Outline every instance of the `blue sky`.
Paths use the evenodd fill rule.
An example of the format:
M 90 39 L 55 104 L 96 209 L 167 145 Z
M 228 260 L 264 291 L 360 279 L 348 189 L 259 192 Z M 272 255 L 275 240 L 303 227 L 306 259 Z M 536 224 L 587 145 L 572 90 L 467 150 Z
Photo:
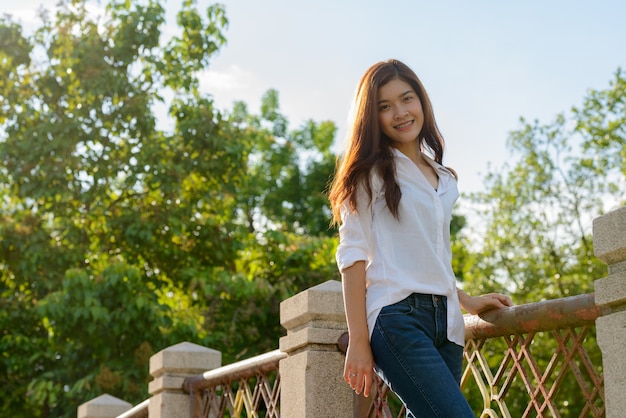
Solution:
M 261 95 L 271 87 L 279 92 L 282 112 L 288 117 L 292 129 L 308 119 L 334 121 L 339 127 L 336 150 L 341 150 L 348 111 L 356 83 L 367 67 L 380 60 L 398 58 L 411 66 L 422 80 L 433 102 L 436 117 L 447 143 L 445 163 L 459 171 L 461 191 L 480 191 L 488 164 L 498 168 L 509 156 L 505 146 L 508 132 L 520 128 L 519 117 L 548 123 L 558 114 L 580 104 L 588 89 L 605 89 L 619 67 L 626 69 L 626 2 L 602 0 L 455 1 L 397 0 L 223 0 L 230 23 L 226 31 L 227 45 L 213 58 L 209 70 L 202 77 L 204 89 L 212 94 L 219 109 L 230 109 L 234 100 L 244 100 L 252 112 L 258 112 Z M 25 24 L 33 19 L 40 0 L 0 0 L 0 13 L 11 13 Z M 173 11 L 179 7 L 180 1 L 167 0 L 167 8 Z M 198 0 L 201 9 L 214 2 Z

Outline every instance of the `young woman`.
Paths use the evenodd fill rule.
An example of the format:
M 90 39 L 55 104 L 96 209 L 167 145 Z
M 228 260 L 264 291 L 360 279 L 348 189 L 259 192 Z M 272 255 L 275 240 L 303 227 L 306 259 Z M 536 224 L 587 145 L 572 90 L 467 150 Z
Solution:
M 450 222 L 453 205 L 458 196 L 456 172 L 443 166 L 444 142 L 436 124 L 428 95 L 415 73 L 397 59 L 375 64 L 364 73 L 357 87 L 350 130 L 345 151 L 339 163 L 329 195 L 335 223 L 339 225 L 340 241 L 336 256 L 342 279 L 349 339 L 343 376 L 355 392 L 369 396 L 374 370 L 405 403 L 408 417 L 475 417 L 460 389 L 464 340 L 464 324 L 461 307 L 474 314 L 490 309 L 512 306 L 510 298 L 499 293 L 473 297 L 458 289 L 451 265 Z

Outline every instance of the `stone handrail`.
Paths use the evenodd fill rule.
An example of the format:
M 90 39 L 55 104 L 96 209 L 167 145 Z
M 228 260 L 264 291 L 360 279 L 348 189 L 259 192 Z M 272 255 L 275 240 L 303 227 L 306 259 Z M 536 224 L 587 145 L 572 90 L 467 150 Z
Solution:
M 149 398 L 129 410 L 117 416 L 116 418 L 147 418 L 149 415 Z
M 274 350 L 269 352 L 206 372 L 200 375 L 195 376 L 185 379 L 183 386 L 184 390 L 190 393 L 207 388 L 230 382 L 255 376 L 258 374 L 263 374 L 278 369 L 280 360 L 288 356 L 280 350 Z

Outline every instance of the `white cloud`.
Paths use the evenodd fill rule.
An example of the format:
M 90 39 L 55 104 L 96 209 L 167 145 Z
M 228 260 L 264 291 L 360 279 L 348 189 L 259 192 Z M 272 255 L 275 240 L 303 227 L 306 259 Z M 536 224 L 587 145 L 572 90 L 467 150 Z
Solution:
M 217 107 L 223 109 L 231 109 L 234 101 L 242 101 L 246 103 L 252 112 L 256 111 L 262 95 L 267 89 L 262 86 L 262 83 L 252 71 L 248 71 L 237 65 L 230 65 L 228 68 L 215 70 L 209 69 L 204 71 L 199 74 L 200 86 L 201 91 L 212 95 Z

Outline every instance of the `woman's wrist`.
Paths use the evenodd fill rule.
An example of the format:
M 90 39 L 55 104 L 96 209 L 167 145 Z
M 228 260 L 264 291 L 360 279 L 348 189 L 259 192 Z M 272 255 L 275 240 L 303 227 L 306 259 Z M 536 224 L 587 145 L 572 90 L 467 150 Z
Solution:
M 464 291 L 458 288 L 457 287 L 457 292 L 461 308 L 471 314 L 475 314 L 474 304 L 473 303 L 474 297 L 468 294 Z

